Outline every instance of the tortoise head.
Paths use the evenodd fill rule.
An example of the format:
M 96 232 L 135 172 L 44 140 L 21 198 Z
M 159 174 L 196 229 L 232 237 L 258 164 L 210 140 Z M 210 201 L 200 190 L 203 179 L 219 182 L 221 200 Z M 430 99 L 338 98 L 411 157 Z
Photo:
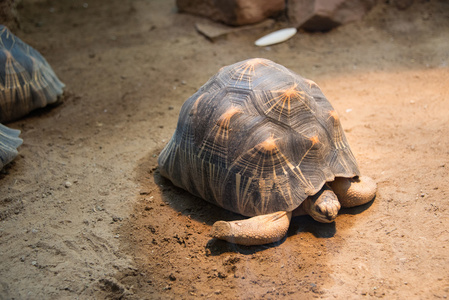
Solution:
M 314 219 L 319 222 L 326 223 L 330 223 L 334 221 L 341 207 L 340 203 L 338 199 L 332 190 L 324 188 L 315 195 L 307 198 L 304 203 L 305 204 L 305 208 L 309 215 Z

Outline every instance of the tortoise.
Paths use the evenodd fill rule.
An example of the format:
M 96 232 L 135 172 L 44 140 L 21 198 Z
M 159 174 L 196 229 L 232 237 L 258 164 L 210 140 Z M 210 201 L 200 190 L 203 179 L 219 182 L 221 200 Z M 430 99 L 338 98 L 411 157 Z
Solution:
M 292 216 L 308 214 L 317 221 L 327 223 L 334 221 L 341 206 L 351 207 L 367 203 L 374 199 L 378 187 L 372 178 L 361 175 L 355 158 L 348 144 L 337 113 L 320 89 L 313 81 L 304 78 L 283 66 L 266 59 L 253 58 L 224 67 L 183 104 L 175 132 L 158 157 L 159 172 L 175 185 L 218 206 L 250 218 L 236 221 L 216 221 L 211 228 L 212 237 L 243 245 L 260 245 L 280 241 L 286 234 Z
M 51 67 L 42 55 L 37 51 L 10 32 L 7 27 L 0 25 L 0 122 L 3 123 L 15 120 L 27 114 L 33 110 L 58 101 L 61 97 L 65 86 L 58 78 Z
M 16 149 L 23 143 L 22 139 L 18 137 L 20 133 L 20 130 L 12 129 L 0 124 L 0 170 L 7 164 L 13 160 L 17 156 L 18 152 Z
M 0 25 L 0 123 L 4 123 L 13 121 L 27 114 L 34 109 L 43 107 L 49 104 L 60 101 L 65 86 L 58 78 L 51 67 L 42 55 L 37 51 L 10 32 L 7 27 Z M 16 149 L 23 141 L 18 137 L 20 130 L 11 129 L 0 124 L 0 169 L 14 158 L 18 153 Z

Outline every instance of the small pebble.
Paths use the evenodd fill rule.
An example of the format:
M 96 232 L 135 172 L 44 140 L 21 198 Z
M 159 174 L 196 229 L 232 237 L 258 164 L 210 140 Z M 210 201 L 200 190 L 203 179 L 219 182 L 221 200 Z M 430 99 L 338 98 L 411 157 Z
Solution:
M 122 220 L 124 219 L 122 218 L 117 216 L 113 216 L 112 218 L 113 222 L 123 221 Z
M 70 188 L 72 185 L 73 184 L 69 181 L 66 181 L 64 184 L 64 185 L 66 188 Z

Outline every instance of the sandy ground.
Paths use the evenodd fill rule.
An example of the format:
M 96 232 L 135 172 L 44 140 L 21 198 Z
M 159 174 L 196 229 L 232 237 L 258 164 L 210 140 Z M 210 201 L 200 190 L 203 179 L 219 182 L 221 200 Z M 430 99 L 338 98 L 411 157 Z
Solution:
M 59 106 L 38 111 L 8 126 L 22 130 L 23 143 L 18 158 L 0 172 L 0 299 L 192 299 L 196 298 L 287 299 L 357 299 L 361 298 L 414 299 L 448 298 L 449 292 L 449 83 L 449 3 L 445 1 L 417 1 L 404 12 L 382 1 L 360 22 L 347 25 L 326 33 L 300 33 L 286 43 L 266 48 L 257 48 L 252 44 L 256 38 L 286 24 L 277 23 L 271 28 L 240 31 L 212 43 L 196 32 L 193 25 L 201 18 L 176 13 L 174 1 L 159 0 L 57 1 L 24 0 L 20 8 L 21 28 L 14 33 L 43 53 L 67 87 L 64 102 Z M 209 239 L 210 224 L 220 219 L 235 219 L 239 217 L 176 188 L 158 174 L 156 157 L 173 133 L 182 103 L 223 66 L 250 57 L 269 58 L 318 83 L 339 113 L 349 142 L 363 173 L 376 179 L 379 189 L 375 201 L 362 207 L 343 211 L 334 224 L 319 224 L 308 217 L 294 217 L 287 237 L 278 244 L 256 247 L 244 247 Z

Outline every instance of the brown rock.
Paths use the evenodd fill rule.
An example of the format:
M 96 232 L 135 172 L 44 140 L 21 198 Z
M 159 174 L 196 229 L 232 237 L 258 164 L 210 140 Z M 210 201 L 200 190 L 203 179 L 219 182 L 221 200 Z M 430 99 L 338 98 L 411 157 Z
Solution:
M 202 16 L 230 25 L 240 25 L 253 24 L 259 22 L 284 10 L 285 8 L 285 0 L 178 0 L 176 1 L 179 12 L 184 12 Z
M 210 40 L 215 41 L 221 38 L 225 37 L 230 34 L 240 32 L 247 30 L 264 30 L 268 29 L 273 28 L 275 21 L 271 19 L 266 20 L 253 25 L 248 25 L 236 27 L 234 26 L 230 26 L 207 20 L 203 20 L 195 24 L 195 28 L 196 28 L 198 32 L 202 34 Z
M 302 28 L 306 30 L 315 31 L 326 31 L 343 24 L 359 20 L 375 5 L 376 0 L 288 0 L 288 15 L 290 20 L 294 26 Z

